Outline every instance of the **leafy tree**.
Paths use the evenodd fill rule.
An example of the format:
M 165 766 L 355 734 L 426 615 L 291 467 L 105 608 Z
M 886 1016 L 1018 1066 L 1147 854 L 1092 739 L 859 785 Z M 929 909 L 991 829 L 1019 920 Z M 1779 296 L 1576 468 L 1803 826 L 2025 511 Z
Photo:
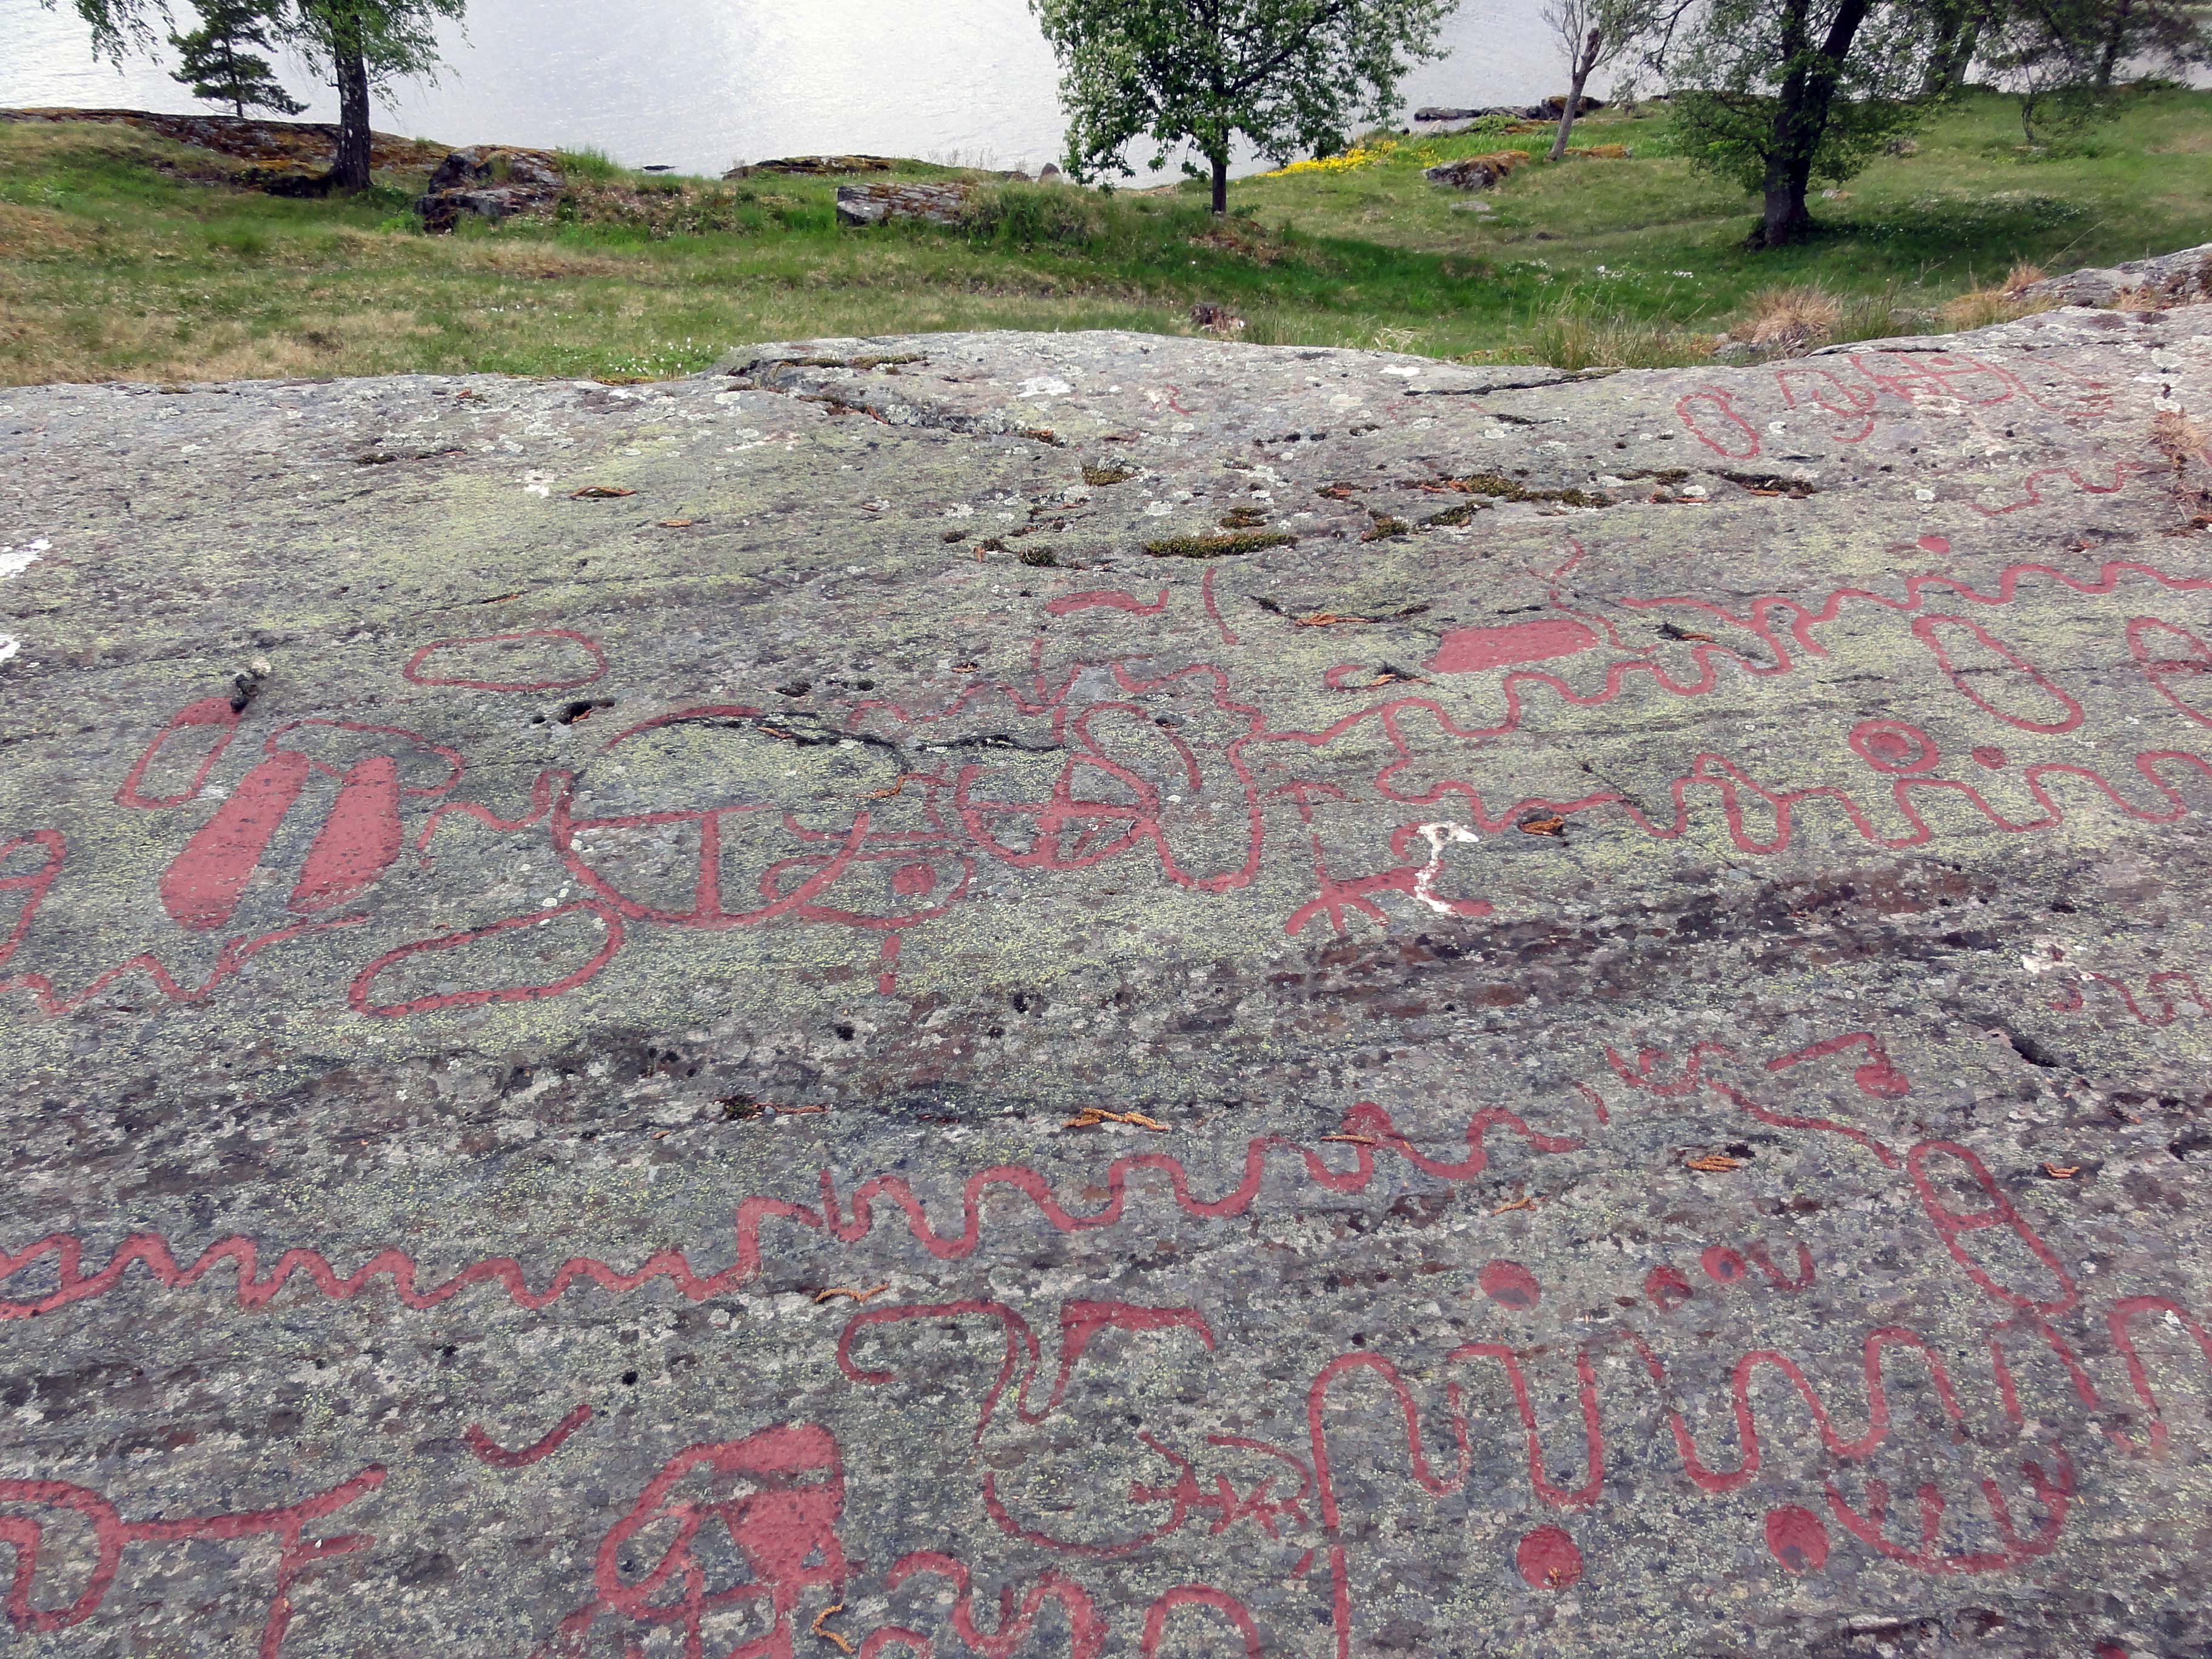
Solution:
M 1947 43 L 1945 7 L 1925 0 L 1711 0 L 1669 59 L 1678 129 L 1692 161 L 1708 172 L 1738 179 L 1764 198 L 1761 221 L 1747 241 L 1751 248 L 1777 248 L 1802 240 L 1812 227 L 1806 198 L 1814 179 L 1841 182 L 1865 166 L 1887 139 L 1915 122 L 1929 100 L 1930 67 Z
M 170 33 L 169 43 L 180 52 L 181 66 L 172 77 L 189 87 L 196 98 L 232 105 L 240 118 L 252 107 L 285 115 L 295 115 L 306 108 L 273 76 L 269 62 L 256 52 L 271 50 L 267 0 L 195 0 L 202 27 L 188 34 Z
M 2009 10 L 1985 21 L 1975 63 L 1998 87 L 2014 94 L 2019 100 L 2024 137 L 2030 144 L 2042 144 L 2058 136 L 2075 133 L 2096 118 L 2115 112 L 2098 70 L 2111 27 L 2106 0 L 2014 0 Z
M 1187 145 L 1210 165 L 1214 213 L 1226 214 L 1228 169 L 1234 142 L 1240 135 L 1279 165 L 1303 151 L 1326 153 L 1344 148 L 1354 119 L 1381 123 L 1399 108 L 1398 85 L 1414 64 L 1440 56 L 1434 36 L 1457 0 L 1030 0 L 1062 66 L 1061 100 L 1069 118 L 1067 167 L 1079 179 L 1126 168 L 1128 146 L 1147 137 L 1158 149 L 1149 166 L 1159 171 L 1171 149 Z M 1206 176 L 1186 161 L 1186 173 Z
M 467 0 L 297 0 L 289 38 L 315 64 L 333 76 L 340 99 L 340 133 L 331 183 L 337 188 L 354 191 L 368 187 L 372 171 L 371 96 L 399 78 L 433 78 L 441 60 L 434 27 L 440 18 L 460 19 Z
M 439 19 L 459 19 L 467 0 L 276 0 L 269 17 L 276 37 L 300 50 L 336 83 L 340 102 L 339 142 L 329 184 L 342 190 L 360 190 L 370 184 L 372 166 L 371 94 L 398 78 L 432 76 L 440 60 L 434 27 Z M 113 58 L 153 46 L 155 17 L 168 18 L 167 0 L 70 0 L 75 9 L 91 27 L 95 52 Z M 40 0 L 51 9 L 58 0 Z
M 2112 88 L 2119 65 L 2136 61 L 2163 73 L 2176 75 L 2212 63 L 2212 39 L 2208 38 L 2204 13 L 2185 0 L 2106 0 L 2094 84 L 2100 89 Z
M 1571 129 L 1579 114 L 1588 80 L 1595 70 L 1621 58 L 1653 24 L 1653 9 L 1647 0 L 1547 0 L 1541 19 L 1563 47 L 1569 64 L 1570 86 L 1549 159 L 1556 162 L 1565 156 Z

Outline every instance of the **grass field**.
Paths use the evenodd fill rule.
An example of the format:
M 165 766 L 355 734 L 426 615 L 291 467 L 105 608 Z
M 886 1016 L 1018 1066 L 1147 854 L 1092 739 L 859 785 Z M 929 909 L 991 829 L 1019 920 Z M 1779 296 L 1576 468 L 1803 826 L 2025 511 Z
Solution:
M 1246 319 L 1243 338 L 1583 364 L 1694 362 L 1763 289 L 1817 283 L 1844 301 L 1841 337 L 1940 326 L 1942 307 L 2027 262 L 2058 270 L 2212 241 L 2212 94 L 2151 88 L 2128 94 L 2119 118 L 2063 153 L 2026 149 L 2010 100 L 1978 95 L 1940 113 L 1918 133 L 1917 154 L 1886 157 L 1816 210 L 1825 230 L 1811 245 L 1775 254 L 1739 251 L 1753 207 L 1743 192 L 1694 174 L 1677 155 L 1663 107 L 1579 125 L 1577 144 L 1626 144 L 1631 158 L 1529 164 L 1494 191 L 1468 197 L 1425 182 L 1424 166 L 1506 146 L 1545 152 L 1545 135 L 1474 134 L 1374 145 L 1360 164 L 1305 168 L 1236 184 L 1229 223 L 1211 220 L 1194 189 L 1108 196 L 1054 186 L 997 190 L 966 228 L 839 228 L 831 179 L 762 175 L 739 184 L 649 179 L 586 156 L 556 219 L 427 237 L 407 210 L 421 179 L 395 177 L 355 200 L 291 201 L 237 187 L 227 159 L 112 126 L 0 123 L 0 380 L 155 380 L 465 371 L 618 379 L 690 373 L 737 343 L 774 338 L 981 328 L 1190 330 L 1194 302 L 1224 304 Z

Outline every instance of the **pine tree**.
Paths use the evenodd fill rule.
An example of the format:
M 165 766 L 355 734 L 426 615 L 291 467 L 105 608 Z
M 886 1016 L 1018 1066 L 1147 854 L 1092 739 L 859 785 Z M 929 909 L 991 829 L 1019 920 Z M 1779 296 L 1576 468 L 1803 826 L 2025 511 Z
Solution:
M 181 54 L 181 66 L 172 77 L 189 86 L 195 98 L 232 105 L 240 118 L 252 107 L 294 116 L 307 108 L 275 78 L 269 62 L 256 52 L 272 50 L 267 0 L 194 0 L 202 27 L 188 34 L 170 34 L 170 44 Z
M 433 78 L 440 60 L 435 24 L 462 18 L 467 0 L 266 0 L 255 10 L 278 39 L 303 54 L 318 70 L 330 75 L 340 95 L 339 142 L 329 185 L 349 191 L 364 189 L 371 183 L 373 136 L 370 125 L 373 94 L 399 77 Z M 151 49 L 156 39 L 154 19 L 166 15 L 166 0 L 68 0 L 91 27 L 95 53 L 119 61 L 131 51 Z M 40 0 L 50 8 L 59 0 Z

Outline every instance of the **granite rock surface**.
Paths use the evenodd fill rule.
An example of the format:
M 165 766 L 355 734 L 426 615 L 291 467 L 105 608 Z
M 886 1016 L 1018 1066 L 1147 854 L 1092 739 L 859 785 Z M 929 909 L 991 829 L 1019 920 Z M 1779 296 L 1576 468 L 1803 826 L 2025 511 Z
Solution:
M 754 347 L 695 380 L 626 386 L 471 379 L 9 390 L 0 407 L 0 1075 L 12 1177 L 0 1191 L 0 1528 L 9 1654 L 301 1658 L 1469 1655 L 2179 1656 L 2208 1650 L 2212 1158 L 2211 309 L 2139 318 L 2063 310 L 1970 337 L 1858 346 L 1767 368 L 1595 375 L 1120 335 L 953 336 Z
M 2019 294 L 2071 307 L 2103 307 L 2129 301 L 2151 309 L 2177 304 L 2197 304 L 2212 297 L 2212 246 L 2202 246 L 2106 268 L 2084 268 L 2024 285 Z

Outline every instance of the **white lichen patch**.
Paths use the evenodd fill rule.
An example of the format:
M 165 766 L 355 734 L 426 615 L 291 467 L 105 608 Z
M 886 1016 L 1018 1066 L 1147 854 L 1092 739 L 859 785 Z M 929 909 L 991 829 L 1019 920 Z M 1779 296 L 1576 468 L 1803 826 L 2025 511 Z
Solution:
M 51 539 L 39 538 L 19 548 L 12 545 L 0 545 L 0 580 L 21 574 L 51 550 Z

